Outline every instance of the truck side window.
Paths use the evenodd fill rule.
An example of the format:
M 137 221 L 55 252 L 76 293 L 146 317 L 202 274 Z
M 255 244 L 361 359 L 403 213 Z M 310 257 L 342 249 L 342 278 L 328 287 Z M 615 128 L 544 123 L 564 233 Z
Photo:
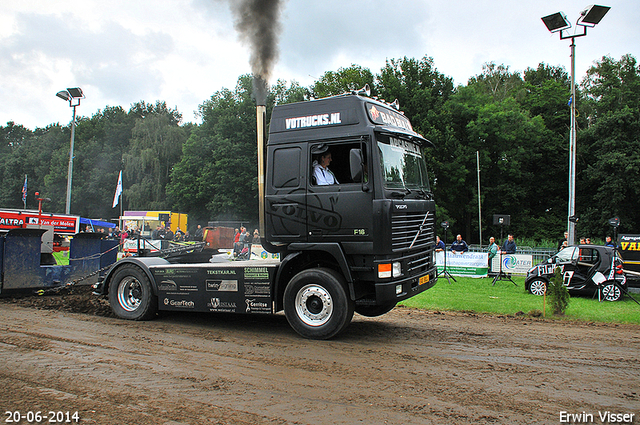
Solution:
M 350 142 L 346 143 L 314 143 L 310 144 L 310 157 L 312 158 L 309 170 L 311 178 L 310 180 L 312 185 L 318 185 L 313 177 L 314 165 L 314 161 L 319 161 L 322 153 L 315 153 L 320 151 L 325 152 L 325 147 L 331 154 L 331 162 L 328 168 L 340 185 L 352 183 L 356 183 L 351 179 L 350 160 L 350 153 L 351 149 L 361 149 L 361 144 L 357 142 Z
M 274 188 L 290 188 L 299 186 L 301 155 L 301 149 L 297 147 L 292 147 L 290 148 L 282 148 L 274 150 L 273 161 L 273 184 Z

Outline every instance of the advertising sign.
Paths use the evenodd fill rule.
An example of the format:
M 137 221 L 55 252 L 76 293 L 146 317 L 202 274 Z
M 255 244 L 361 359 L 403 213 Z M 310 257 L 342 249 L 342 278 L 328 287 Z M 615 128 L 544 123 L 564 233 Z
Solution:
M 41 213 L 35 210 L 0 210 L 0 231 L 7 231 L 12 229 L 23 228 L 27 225 L 53 226 L 54 233 L 61 234 L 72 235 L 79 232 L 80 218 L 81 217 L 61 214 Z
M 436 252 L 436 264 L 439 274 L 444 268 L 445 254 L 447 255 L 446 260 L 446 270 L 452 275 L 472 277 L 486 277 L 488 270 L 488 258 L 486 253 L 472 252 L 466 252 L 463 254 L 454 254 L 449 251 Z
M 636 234 L 620 234 L 618 241 L 618 250 L 624 261 L 624 269 L 639 273 L 640 273 L 640 235 Z M 633 274 L 629 274 L 632 279 L 638 280 L 638 276 Z
M 158 285 L 158 296 L 159 308 L 163 310 L 234 313 L 249 313 L 268 314 L 272 313 L 272 304 L 271 283 L 276 269 L 275 265 L 242 266 L 219 264 L 212 264 L 208 267 L 181 265 L 177 264 L 150 268 Z
M 503 254 L 501 257 L 499 253 L 493 258 L 491 267 L 493 272 L 499 272 L 501 260 L 502 260 L 502 272 L 510 274 L 522 275 L 526 275 L 528 271 L 533 265 L 533 256 L 525 254 Z

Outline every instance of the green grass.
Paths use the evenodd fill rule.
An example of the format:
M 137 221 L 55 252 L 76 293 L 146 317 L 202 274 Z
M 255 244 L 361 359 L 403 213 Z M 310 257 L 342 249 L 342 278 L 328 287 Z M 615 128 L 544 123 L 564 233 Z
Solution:
M 492 278 L 466 278 L 455 276 L 456 282 L 452 280 L 450 285 L 442 276 L 434 287 L 412 298 L 399 303 L 407 307 L 439 311 L 469 311 L 479 313 L 506 315 L 514 315 L 519 312 L 529 314 L 535 311 L 543 312 L 543 297 L 535 296 L 530 294 L 524 290 L 524 277 L 512 277 L 517 286 L 506 280 L 498 281 L 492 287 Z M 614 302 L 599 302 L 597 298 L 572 296 L 563 319 L 592 322 L 615 323 L 627 323 L 640 324 L 640 306 L 632 300 L 625 296 L 622 301 Z M 547 301 L 546 312 L 546 318 L 559 318 L 551 314 L 549 303 Z M 634 298 L 640 301 L 640 294 L 632 294 Z

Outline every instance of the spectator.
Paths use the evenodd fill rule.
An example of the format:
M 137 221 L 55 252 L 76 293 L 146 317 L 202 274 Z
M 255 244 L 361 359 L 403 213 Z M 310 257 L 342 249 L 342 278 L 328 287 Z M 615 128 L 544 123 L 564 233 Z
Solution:
M 565 243 L 567 242 L 569 233 L 566 230 L 564 233 L 564 239 L 560 239 L 558 242 L 557 251 L 560 251 L 563 247 L 567 245 Z
M 616 247 L 612 240 L 611 236 L 607 235 L 606 238 L 605 242 L 605 246 L 609 246 L 614 248 Z
M 446 248 L 445 243 L 441 240 L 439 236 L 436 236 L 436 243 L 434 247 L 435 251 L 437 252 L 441 252 L 445 250 Z
M 196 231 L 195 231 L 193 236 L 194 238 L 194 240 L 201 241 L 202 241 L 203 237 L 203 230 L 200 224 L 198 224 L 197 227 Z
M 455 241 L 451 244 L 450 249 L 451 250 L 453 254 L 463 254 L 463 253 L 468 251 L 468 247 L 467 243 L 463 240 L 460 234 L 458 234 Z
M 517 247 L 514 239 L 512 234 L 509 234 L 507 239 L 504 243 L 502 247 L 502 251 L 506 254 L 514 254 L 516 251 Z
M 238 256 L 241 252 L 244 246 L 244 239 L 246 231 L 245 227 L 241 226 L 239 231 L 240 232 L 236 233 L 236 236 L 234 240 L 234 256 Z
M 260 244 L 260 235 L 258 229 L 255 229 L 253 234 L 252 241 L 253 244 Z
M 174 234 L 171 228 L 167 228 L 166 233 L 165 231 L 164 239 L 168 241 L 173 241 L 174 239 Z
M 184 231 L 183 233 L 179 227 L 178 227 L 175 233 L 174 237 L 174 241 L 178 241 L 179 242 L 184 241 L 184 235 L 185 237 Z
M 496 255 L 497 253 L 499 248 L 497 244 L 495 243 L 495 239 L 494 237 L 490 237 L 489 241 L 490 243 L 488 247 L 488 268 L 490 271 L 491 267 L 492 260 Z

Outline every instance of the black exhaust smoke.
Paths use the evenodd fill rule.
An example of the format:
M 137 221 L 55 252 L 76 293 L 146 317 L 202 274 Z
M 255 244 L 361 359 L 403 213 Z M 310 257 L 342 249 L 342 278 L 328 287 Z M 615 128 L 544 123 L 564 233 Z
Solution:
M 276 252 L 277 248 L 266 241 L 265 236 L 265 150 L 266 128 L 266 107 L 267 85 L 273 66 L 278 56 L 278 45 L 277 40 L 281 30 L 279 19 L 283 0 L 230 0 L 231 8 L 236 18 L 234 25 L 240 36 L 241 41 L 250 47 L 250 63 L 253 75 L 253 92 L 256 102 L 257 124 L 258 184 L 260 232 L 262 245 L 268 252 Z
M 241 40 L 250 47 L 250 64 L 254 78 L 253 87 L 257 105 L 266 105 L 267 84 L 274 64 L 278 56 L 278 37 L 281 31 L 280 17 L 283 0 L 230 0 L 231 8 L 236 18 L 234 26 L 240 35 Z

